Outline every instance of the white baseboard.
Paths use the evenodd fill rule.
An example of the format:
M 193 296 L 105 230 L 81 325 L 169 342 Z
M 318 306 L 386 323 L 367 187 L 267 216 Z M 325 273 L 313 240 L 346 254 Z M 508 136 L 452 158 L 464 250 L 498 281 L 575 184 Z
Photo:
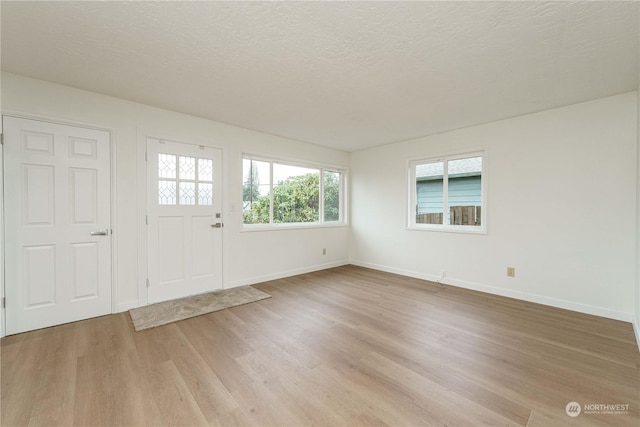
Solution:
M 632 322 L 635 335 L 636 341 L 639 351 L 640 351 L 640 313 L 637 313 L 636 317 L 633 323 Z
M 275 280 L 283 278 L 327 269 L 346 265 L 350 264 L 348 260 L 344 260 L 323 264 L 279 272 L 261 276 L 257 276 L 249 278 L 238 280 L 225 284 L 224 289 L 228 289 L 243 286 L 255 284 L 272 280 Z
M 511 290 L 483 284 L 449 278 L 441 280 L 439 276 L 430 274 L 400 269 L 383 265 L 356 260 L 351 260 L 351 264 L 373 269 L 397 274 L 415 278 L 437 282 L 444 284 L 487 293 L 521 300 L 569 310 L 632 323 L 634 322 L 634 314 L 601 307 L 578 303 L 571 301 L 518 291 Z M 638 331 L 636 328 L 636 336 L 638 339 Z
M 266 275 L 243 279 L 227 283 L 223 287 L 223 289 L 229 289 L 242 286 L 250 285 L 277 279 L 318 271 L 349 264 L 348 260 L 334 262 L 312 266 L 270 274 Z M 130 300 L 118 304 L 116 308 L 116 313 L 124 312 L 141 306 L 138 300 Z

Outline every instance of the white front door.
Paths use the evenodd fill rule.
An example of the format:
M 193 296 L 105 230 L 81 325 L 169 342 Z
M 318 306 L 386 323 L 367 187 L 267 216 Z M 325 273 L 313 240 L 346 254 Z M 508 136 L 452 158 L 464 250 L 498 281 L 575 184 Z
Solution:
M 3 121 L 4 145 L 5 237 L 6 334 L 12 334 L 103 315 L 111 313 L 110 162 L 110 137 L 107 132 L 4 116 Z
M 153 303 L 211 291 L 222 288 L 222 283 L 221 150 L 207 147 L 147 138 L 148 252 L 148 302 Z

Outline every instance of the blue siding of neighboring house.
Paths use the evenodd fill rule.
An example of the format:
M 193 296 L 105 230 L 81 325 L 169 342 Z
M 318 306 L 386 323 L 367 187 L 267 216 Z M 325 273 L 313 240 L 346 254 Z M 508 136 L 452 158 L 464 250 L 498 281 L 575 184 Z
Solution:
M 443 206 L 442 207 L 443 195 L 443 179 L 438 180 L 420 181 L 416 183 L 417 199 L 417 214 L 432 213 L 437 213 L 442 212 Z
M 449 206 L 481 206 L 481 176 L 473 176 L 471 177 L 452 178 L 449 182 L 449 193 L 448 198 Z M 440 180 L 434 180 L 418 181 L 416 184 L 417 196 L 418 214 L 429 213 L 437 213 L 442 212 L 443 192 L 443 182 L 441 178 Z

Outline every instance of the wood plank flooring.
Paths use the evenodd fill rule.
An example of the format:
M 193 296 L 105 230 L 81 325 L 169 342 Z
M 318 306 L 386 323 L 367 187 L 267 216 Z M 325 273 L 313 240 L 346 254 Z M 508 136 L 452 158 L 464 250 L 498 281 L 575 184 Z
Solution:
M 347 266 L 259 284 L 256 288 L 271 294 L 273 298 L 137 333 L 133 329 L 127 312 L 3 338 L 1 345 L 1 422 L 3 426 L 118 426 L 172 425 L 197 426 L 469 426 L 488 425 L 511 426 L 640 426 L 640 357 L 630 324 L 552 308 L 352 266 Z M 626 414 L 581 414 L 574 418 L 567 416 L 565 406 L 570 402 L 601 405 L 612 404 L 630 405 Z

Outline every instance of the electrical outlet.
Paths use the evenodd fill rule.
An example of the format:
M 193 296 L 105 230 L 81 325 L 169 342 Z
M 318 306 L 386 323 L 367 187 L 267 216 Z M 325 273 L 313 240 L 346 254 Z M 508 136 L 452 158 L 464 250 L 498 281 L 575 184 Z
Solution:
M 322 251 L 322 255 L 326 255 L 326 248 L 323 248 Z
M 515 267 L 507 267 L 507 276 L 510 277 L 515 277 Z

